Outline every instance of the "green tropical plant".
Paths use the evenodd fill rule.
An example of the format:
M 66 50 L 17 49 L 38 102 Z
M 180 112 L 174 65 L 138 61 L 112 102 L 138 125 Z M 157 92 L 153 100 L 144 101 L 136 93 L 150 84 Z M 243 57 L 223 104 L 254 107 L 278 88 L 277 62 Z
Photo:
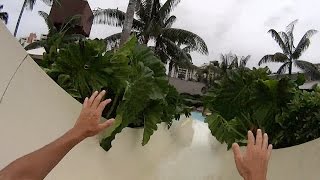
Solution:
M 106 46 L 103 41 L 95 40 L 87 40 L 76 43 L 69 44 L 59 50 L 57 59 L 52 65 L 50 69 L 46 69 L 48 74 L 62 87 L 68 92 L 80 101 L 91 94 L 91 91 L 105 89 L 109 92 L 107 98 L 113 98 L 112 105 L 107 107 L 103 115 L 105 118 L 115 117 L 115 123 L 104 135 L 101 141 L 101 145 L 105 150 L 109 150 L 116 134 L 121 132 L 123 128 L 130 126 L 135 127 L 144 127 L 142 144 L 146 145 L 154 131 L 157 130 L 157 124 L 163 122 L 167 123 L 170 126 L 174 118 L 178 118 L 180 113 L 186 112 L 182 102 L 177 91 L 168 82 L 164 65 L 159 59 L 155 57 L 151 49 L 143 45 L 139 45 L 136 38 L 133 38 L 122 47 L 115 51 L 106 51 Z
M 68 30 L 74 26 L 79 22 L 80 18 L 79 16 L 75 16 L 68 18 L 64 24 L 61 29 L 57 29 L 54 25 L 54 23 L 49 19 L 49 15 L 42 11 L 38 11 L 39 15 L 43 18 L 47 26 L 48 30 L 47 39 L 40 40 L 35 42 L 31 43 L 25 47 L 25 50 L 28 50 L 35 49 L 43 46 L 47 54 L 48 52 L 49 54 L 51 46 L 56 45 L 58 49 L 59 47 L 67 44 L 73 42 L 78 41 L 85 38 L 83 35 L 79 34 L 68 34 Z
M 85 39 L 84 35 L 78 34 L 71 34 L 69 33 L 69 29 L 76 25 L 79 22 L 80 18 L 79 16 L 74 16 L 66 19 L 64 24 L 61 27 L 61 29 L 57 29 L 54 25 L 54 23 L 49 19 L 49 15 L 42 11 L 38 11 L 39 15 L 43 18 L 47 26 L 48 30 L 47 38 L 46 39 L 42 39 L 31 43 L 25 47 L 25 50 L 29 50 L 38 48 L 43 47 L 45 51 L 44 55 L 43 56 L 45 57 L 43 61 L 38 62 L 42 67 L 49 68 L 53 63 L 56 59 L 57 54 L 59 49 L 67 45 L 67 44 L 79 41 Z
M 285 111 L 279 116 L 278 121 L 281 125 L 282 131 L 278 131 L 275 136 L 276 138 L 273 142 L 276 147 L 280 148 L 297 145 L 313 140 L 320 137 L 320 90 L 318 86 L 314 91 L 309 92 L 305 91 L 298 91 L 295 95 L 293 99 L 289 102 Z
M 9 16 L 7 12 L 0 12 L 0 19 L 4 21 L 6 25 L 8 22 Z M 0 5 L 0 11 L 2 11 L 3 7 L 3 5 Z
M 276 136 L 277 133 L 282 130 L 278 120 L 285 109 L 287 103 L 291 101 L 298 90 L 298 85 L 304 84 L 303 77 L 299 76 L 298 80 L 294 81 L 286 78 L 279 80 L 272 80 L 268 78 L 268 69 L 254 69 L 253 70 L 247 69 L 242 69 L 228 70 L 226 76 L 210 91 L 206 97 L 205 106 L 214 113 L 207 117 L 206 120 L 213 135 L 222 143 L 228 144 L 229 149 L 234 142 L 245 143 L 247 130 L 251 130 L 254 132 L 259 128 L 269 133 L 270 141 L 273 143 L 278 140 Z
M 162 6 L 158 0 L 137 0 L 135 14 L 137 18 L 133 20 L 132 31 L 131 33 L 136 35 L 140 42 L 147 44 L 150 40 L 154 41 L 153 49 L 157 56 L 165 63 L 166 63 L 178 54 L 188 57 L 184 51 L 179 46 L 189 46 L 190 51 L 196 51 L 204 54 L 208 54 L 208 50 L 204 40 L 197 35 L 184 29 L 172 28 L 172 26 L 176 19 L 176 17 L 170 15 L 175 6 L 181 1 L 177 0 L 167 0 Z M 118 27 L 123 27 L 126 14 L 118 9 L 98 9 L 94 11 L 94 22 L 100 24 L 106 24 Z M 114 45 L 118 43 L 122 33 L 118 33 L 105 38 L 106 43 Z
M 319 78 L 320 74 L 316 67 L 312 63 L 299 59 L 304 51 L 305 52 L 310 45 L 310 38 L 318 31 L 314 30 L 308 30 L 304 35 L 296 47 L 294 44 L 294 38 L 293 31 L 296 24 L 298 20 L 295 20 L 287 26 L 285 32 L 278 32 L 272 28 L 268 31 L 280 47 L 283 52 L 278 52 L 274 54 L 269 55 L 265 55 L 259 62 L 259 66 L 265 63 L 272 62 L 283 63 L 280 67 L 277 72 L 277 74 L 283 74 L 289 71 L 289 75 L 293 74 L 292 73 L 292 69 L 293 65 L 295 65 L 302 70 L 308 75 L 312 77 Z

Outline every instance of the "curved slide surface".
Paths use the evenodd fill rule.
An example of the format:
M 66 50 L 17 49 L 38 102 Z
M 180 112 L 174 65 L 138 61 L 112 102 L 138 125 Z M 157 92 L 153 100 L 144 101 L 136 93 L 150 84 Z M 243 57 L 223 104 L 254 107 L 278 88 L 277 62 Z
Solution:
M 213 180 L 233 180 L 241 179 L 237 173 L 233 160 L 232 152 L 226 150 L 226 146 L 219 143 L 212 137 L 206 124 L 188 119 L 183 119 L 182 121 L 176 122 L 170 130 L 166 129 L 164 125 L 160 125 L 158 130 L 151 138 L 150 142 L 145 146 L 141 147 L 142 130 L 126 128 L 122 133 L 117 136 L 110 151 L 106 153 L 100 146 L 97 138 L 88 139 L 80 144 L 67 155 L 62 161 L 49 175 L 46 179 L 90 180 L 102 180 L 106 179 L 119 180 Z M 0 21 L 0 136 L 0 168 L 4 167 L 13 160 L 46 144 L 58 137 L 71 128 L 79 113 L 81 105 L 50 79 L 27 54 L 17 41 L 6 28 L 4 24 Z M 320 178 L 320 139 L 298 146 L 274 151 L 270 165 L 269 180 L 289 180 L 316 179 Z

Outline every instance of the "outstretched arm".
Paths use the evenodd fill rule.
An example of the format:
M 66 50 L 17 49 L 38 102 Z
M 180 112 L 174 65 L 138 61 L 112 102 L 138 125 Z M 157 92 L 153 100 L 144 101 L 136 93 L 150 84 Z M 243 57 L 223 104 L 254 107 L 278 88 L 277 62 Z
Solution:
M 245 153 L 241 153 L 239 145 L 235 143 L 232 147 L 233 149 L 235 162 L 239 173 L 244 179 L 245 180 L 266 180 L 267 178 L 267 172 L 268 164 L 271 154 L 272 149 L 272 145 L 268 145 L 268 136 L 265 132 L 264 136 L 259 128 L 257 132 L 256 139 L 254 136 L 252 132 L 250 130 L 248 133 L 248 142 L 247 147 Z
M 88 137 L 94 136 L 106 128 L 112 125 L 114 119 L 111 119 L 103 123 L 100 123 L 101 114 L 106 105 L 111 102 L 110 98 L 101 102 L 106 92 L 104 90 L 99 94 L 96 90 L 90 98 L 86 98 L 83 104 L 83 108 L 77 121 L 73 128 L 72 128 L 62 136 L 53 142 L 47 145 L 42 148 L 20 158 L 16 160 L 0 171 L 0 180 L 40 180 L 45 178 L 48 174 L 61 160 L 72 148 L 82 141 Z

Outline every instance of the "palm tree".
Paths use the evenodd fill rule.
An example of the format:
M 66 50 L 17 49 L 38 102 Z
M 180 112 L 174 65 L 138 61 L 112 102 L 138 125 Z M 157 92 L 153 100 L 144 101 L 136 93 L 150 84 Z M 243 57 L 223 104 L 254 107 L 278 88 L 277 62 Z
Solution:
M 136 0 L 129 0 L 129 1 L 126 14 L 125 17 L 123 28 L 121 36 L 120 44 L 120 48 L 129 38 L 131 33 L 133 23 L 134 15 L 136 4 Z
M 15 29 L 14 34 L 15 38 L 16 37 L 20 23 L 23 14 L 25 9 L 31 10 L 32 12 L 34 5 L 35 5 L 37 0 L 24 0 L 24 2 L 21 9 L 18 19 Z M 45 4 L 50 5 L 55 1 L 59 2 L 59 0 L 42 0 Z
M 217 67 L 219 68 L 221 73 L 226 73 L 228 69 L 231 70 L 229 69 L 245 68 L 247 64 L 248 60 L 252 57 L 250 55 L 246 56 L 242 56 L 240 57 L 235 54 L 232 54 L 231 52 L 227 54 L 221 54 L 220 57 L 221 64 Z
M 192 57 L 190 53 L 190 46 L 186 46 L 186 47 L 180 49 L 185 53 L 183 54 L 182 54 L 178 52 L 168 52 L 171 54 L 176 56 L 172 56 L 169 60 L 169 71 L 168 75 L 169 77 L 172 73 L 173 67 L 176 71 L 179 68 L 183 68 L 192 70 L 193 68 L 194 70 L 194 66 L 192 62 Z M 171 51 L 175 49 L 173 49 L 168 49 L 168 51 Z M 167 58 L 168 58 L 168 56 L 164 57 Z
M 197 35 L 187 30 L 176 28 L 172 28 L 173 23 L 176 21 L 176 17 L 170 14 L 174 8 L 181 0 L 167 0 L 162 6 L 158 0 L 136 0 L 135 16 L 138 17 L 133 19 L 132 29 L 131 33 L 136 35 L 141 43 L 147 44 L 151 39 L 155 44 L 153 47 L 154 51 L 161 59 L 165 63 L 177 55 L 172 53 L 173 52 L 183 55 L 185 57 L 189 56 L 179 46 L 189 46 L 190 51 L 197 51 L 203 54 L 208 54 L 207 46 L 203 39 Z M 124 24 L 126 13 L 123 12 L 117 9 L 98 9 L 94 11 L 94 22 L 98 24 L 106 24 L 118 27 L 124 26 Z M 107 44 L 118 44 L 122 33 L 117 33 L 106 38 L 105 40 Z
M 205 76 L 205 80 L 208 86 L 213 85 L 217 80 L 221 80 L 226 74 L 228 70 L 243 68 L 246 68 L 247 63 L 251 56 L 250 55 L 246 56 L 236 56 L 238 55 L 230 53 L 226 54 L 221 54 L 220 57 L 220 62 L 218 61 L 212 61 L 207 65 L 206 65 L 199 69 L 198 74 L 199 77 L 203 79 L 204 79 Z
M 0 20 L 1 18 L 5 23 L 6 25 L 8 23 L 8 19 L 9 17 L 7 12 L 0 12 Z M 0 11 L 3 9 L 3 5 L 0 5 Z
M 272 36 L 282 50 L 282 52 L 278 52 L 270 55 L 266 55 L 260 60 L 258 64 L 259 66 L 264 63 L 273 62 L 283 63 L 278 70 L 276 74 L 284 74 L 288 70 L 290 76 L 292 73 L 292 68 L 293 64 L 304 71 L 307 74 L 314 77 L 320 74 L 317 69 L 312 63 L 305 61 L 299 59 L 303 52 L 309 47 L 310 43 L 310 39 L 318 30 L 308 30 L 304 35 L 296 47 L 294 44 L 294 40 L 293 31 L 296 24 L 298 20 L 295 20 L 289 24 L 286 28 L 286 32 L 278 32 L 272 28 L 268 31 Z

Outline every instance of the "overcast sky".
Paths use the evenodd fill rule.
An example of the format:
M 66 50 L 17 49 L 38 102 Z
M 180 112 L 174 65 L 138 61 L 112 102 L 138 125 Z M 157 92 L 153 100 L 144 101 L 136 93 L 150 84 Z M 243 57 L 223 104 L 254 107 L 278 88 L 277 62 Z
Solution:
M 193 53 L 193 61 L 197 66 L 212 60 L 219 60 L 219 53 L 227 53 L 232 52 L 242 56 L 253 55 L 248 64 L 249 67 L 257 66 L 258 61 L 266 54 L 274 53 L 280 50 L 276 43 L 267 32 L 271 28 L 281 31 L 285 30 L 286 25 L 296 19 L 300 19 L 295 29 L 296 45 L 306 30 L 313 29 L 320 30 L 320 12 L 319 14 L 320 1 L 316 0 L 227 0 L 223 1 L 219 0 L 181 0 L 181 2 L 175 9 L 172 14 L 177 16 L 177 20 L 174 27 L 182 28 L 194 32 L 204 39 L 208 46 L 210 55 L 204 56 Z M 25 11 L 18 34 L 18 36 L 26 36 L 31 32 L 35 32 L 38 34 L 47 32 L 46 26 L 44 22 L 38 15 L 37 11 L 41 10 L 49 12 L 50 8 L 38 0 L 33 12 Z M 9 12 L 9 22 L 7 26 L 12 33 L 24 0 L 0 0 L 0 4 L 4 4 L 4 11 Z M 304 53 L 301 59 L 316 63 L 320 63 L 320 33 L 315 35 L 312 39 L 310 48 Z M 88 0 L 92 10 L 98 7 L 103 8 L 118 8 L 125 12 L 128 0 Z M 93 25 L 90 38 L 102 38 L 121 31 L 121 29 L 105 25 Z M 278 64 L 269 64 L 272 70 L 276 71 L 279 66 Z

